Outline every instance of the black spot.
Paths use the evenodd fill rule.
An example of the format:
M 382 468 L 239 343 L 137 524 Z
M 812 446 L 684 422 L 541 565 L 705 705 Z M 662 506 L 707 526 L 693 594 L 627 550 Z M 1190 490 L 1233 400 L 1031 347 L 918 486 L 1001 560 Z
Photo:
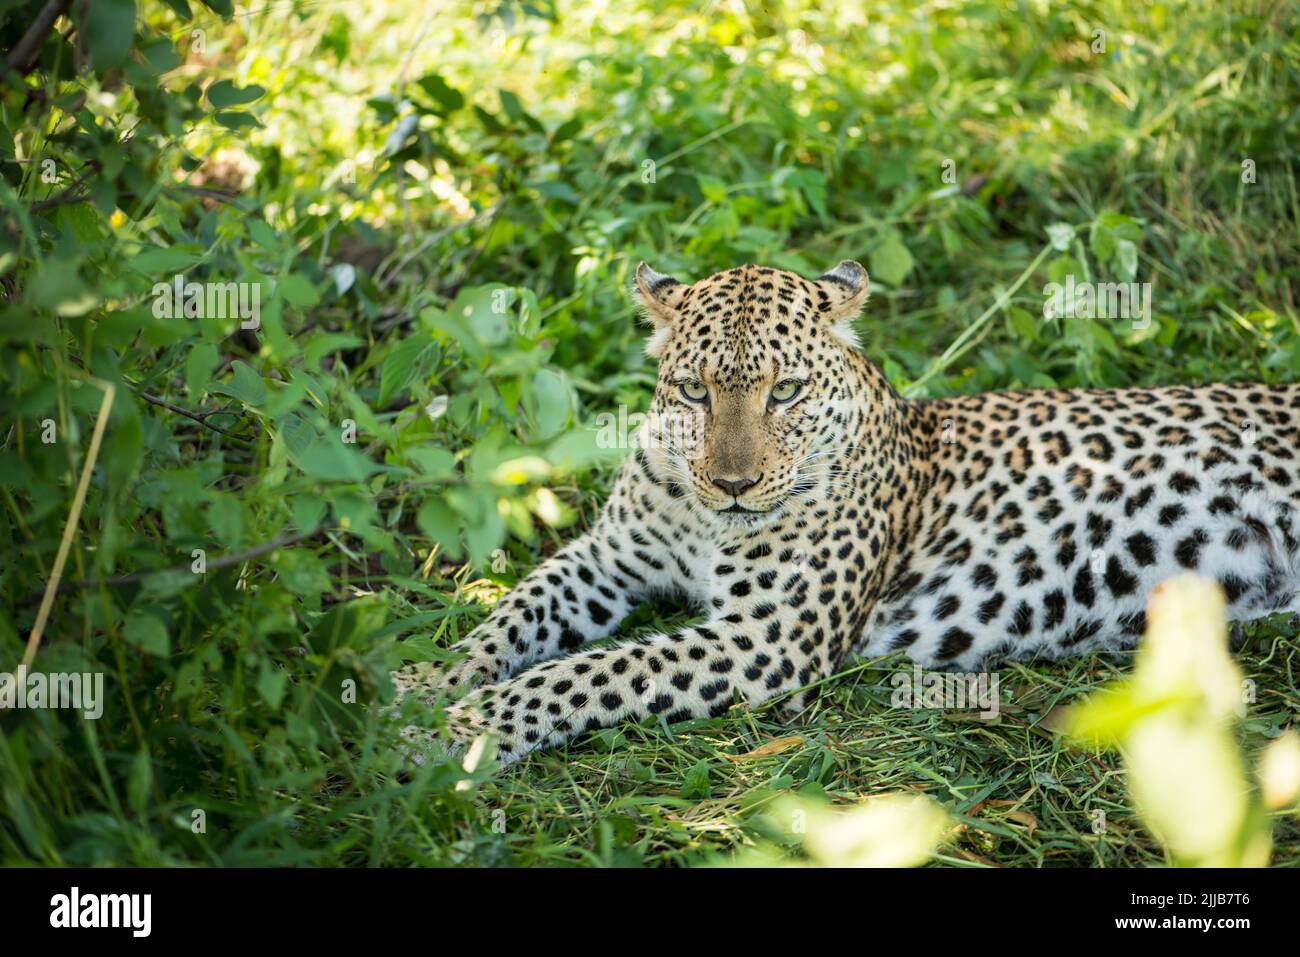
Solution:
M 594 600 L 587 601 L 587 608 L 593 622 L 598 626 L 603 625 L 609 621 L 612 615 L 609 609 Z
M 999 592 L 980 605 L 977 614 L 977 620 L 982 624 L 987 624 L 995 618 L 1005 602 L 1005 596 Z
M 966 651 L 973 644 L 974 638 L 969 632 L 954 626 L 944 633 L 937 657 L 943 660 L 948 660 L 956 657 Z
M 1141 636 L 1146 630 L 1146 615 L 1145 611 L 1141 611 L 1125 616 L 1119 620 L 1120 627 L 1125 634 L 1131 636 Z
M 1101 630 L 1102 622 L 1096 619 L 1079 624 L 1062 642 L 1062 646 L 1073 646 L 1081 643 L 1095 636 Z
M 1149 566 L 1155 564 L 1156 560 L 1155 544 L 1151 537 L 1144 533 L 1138 532 L 1127 538 L 1125 543 L 1134 560 L 1141 566 Z
M 972 583 L 978 588 L 986 590 L 994 587 L 997 583 L 998 578 L 997 574 L 992 567 L 987 564 L 979 564 L 974 570 L 972 576 Z
M 1209 540 L 1208 536 L 1203 530 L 1197 529 L 1190 535 L 1182 539 L 1175 548 L 1174 555 L 1179 564 L 1188 569 L 1195 569 L 1200 563 L 1200 550 Z
M 906 647 L 915 642 L 919 635 L 918 631 L 911 629 L 907 629 L 897 634 L 891 643 L 891 650 L 897 650 Z
M 1080 568 L 1076 576 L 1073 591 L 1074 598 L 1086 607 L 1091 608 L 1094 603 L 1096 595 L 1093 577 L 1088 567 L 1084 566 Z
M 1136 577 L 1129 573 L 1118 559 L 1112 555 L 1108 560 L 1104 576 L 1105 584 L 1112 594 L 1118 597 L 1131 594 L 1136 590 L 1138 582 Z
M 1022 637 L 1028 634 L 1032 628 L 1033 620 L 1033 609 L 1022 600 L 1014 613 L 1009 631 L 1015 636 Z
M 1161 508 L 1158 514 L 1158 520 L 1160 525 L 1167 528 L 1171 527 L 1179 521 L 1186 514 L 1186 510 L 1182 505 L 1174 504 Z
M 935 616 L 936 620 L 943 620 L 949 617 L 957 611 L 960 607 L 960 601 L 956 596 L 948 595 L 939 601 L 936 607 Z
M 1221 579 L 1221 584 L 1224 590 L 1227 602 L 1230 604 L 1234 603 L 1243 595 L 1248 591 L 1250 587 L 1249 583 L 1238 576 L 1230 574 Z
M 1061 589 L 1054 589 L 1044 597 L 1045 622 L 1044 627 L 1048 630 L 1059 625 L 1064 619 L 1066 607 L 1066 599 Z

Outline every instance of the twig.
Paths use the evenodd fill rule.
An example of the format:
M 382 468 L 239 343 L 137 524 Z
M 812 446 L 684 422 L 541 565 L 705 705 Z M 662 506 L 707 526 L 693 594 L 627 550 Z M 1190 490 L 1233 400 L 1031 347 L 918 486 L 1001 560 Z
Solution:
M 7 70 L 13 70 L 24 76 L 30 68 L 30 63 L 46 39 L 46 35 L 55 21 L 70 6 L 71 0 L 49 0 L 31 23 L 27 31 L 13 48 L 5 64 Z
M 221 556 L 207 563 L 206 567 L 209 571 L 237 565 L 270 552 L 297 544 L 322 532 L 327 526 L 321 524 L 306 532 L 300 531 L 271 540 L 237 553 Z M 185 564 L 168 568 L 137 572 L 101 579 L 75 581 L 62 586 L 62 590 L 110 587 L 135 583 L 156 575 L 189 572 L 191 565 Z
M 91 191 L 82 189 L 89 177 L 100 170 L 100 164 L 93 160 L 84 165 L 78 174 L 76 180 L 59 194 L 34 202 L 29 209 L 29 214 L 36 214 L 51 208 L 83 202 L 91 198 Z
M 184 192 L 193 194 L 203 198 L 208 198 L 230 206 L 242 212 L 247 213 L 251 212 L 250 208 L 240 200 L 237 195 L 226 191 L 208 187 L 196 186 L 186 184 L 174 187 Z
M 190 419 L 209 429 L 243 442 L 252 442 L 251 437 L 240 435 L 206 421 L 206 417 L 215 414 L 238 414 L 222 410 L 212 410 L 200 413 L 185 409 L 144 391 L 132 388 L 132 391 L 151 404 L 161 407 Z
M 513 198 L 515 194 L 507 194 L 492 206 L 463 221 L 451 225 L 428 235 L 416 245 L 414 249 L 397 259 L 402 252 L 401 246 L 381 262 L 375 273 L 375 282 L 381 289 L 387 287 L 408 263 L 432 246 L 458 231 L 490 218 L 494 221 L 496 217 L 508 202 Z
M 904 389 L 902 394 L 909 398 L 918 394 L 922 385 L 941 372 L 962 355 L 973 345 L 972 339 L 997 311 L 1005 306 L 1020 287 L 1034 272 L 1054 247 L 1049 242 L 1006 291 L 1001 293 L 993 303 L 973 322 L 923 374 Z
M 32 664 L 51 610 L 55 594 L 59 589 L 59 583 L 85 500 L 93 467 L 98 455 L 116 390 L 112 383 L 95 379 L 91 381 L 103 389 L 104 395 L 81 474 L 61 540 L 51 575 L 44 592 L 39 610 L 23 655 L 22 664 L 27 668 Z

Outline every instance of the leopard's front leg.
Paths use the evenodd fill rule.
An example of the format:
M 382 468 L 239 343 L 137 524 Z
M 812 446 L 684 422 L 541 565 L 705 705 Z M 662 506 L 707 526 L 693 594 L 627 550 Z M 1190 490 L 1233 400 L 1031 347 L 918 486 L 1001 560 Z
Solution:
M 497 603 L 489 618 L 451 649 L 467 656 L 444 672 L 425 664 L 408 665 L 393 674 L 400 698 L 413 692 L 431 698 L 438 692 L 482 684 L 495 684 L 538 661 L 549 659 L 612 633 L 638 600 L 636 558 L 621 555 L 623 548 L 598 528 L 578 539 L 541 564 Z
M 437 693 L 503 681 L 522 669 L 612 634 L 631 609 L 648 594 L 671 586 L 667 540 L 652 541 L 632 531 L 626 517 L 650 496 L 663 496 L 642 466 L 639 455 L 628 458 L 594 528 L 542 563 L 496 604 L 489 618 L 451 649 L 466 655 L 457 665 L 441 670 L 427 663 L 407 665 L 392 674 L 399 700 L 412 692 L 431 700 Z
M 498 739 L 498 757 L 505 764 L 535 749 L 560 743 L 586 730 L 610 726 L 620 721 L 662 715 L 669 722 L 718 715 L 730 708 L 736 691 L 752 706 L 826 675 L 830 669 L 824 629 L 813 624 L 814 614 L 780 616 L 775 608 L 760 619 L 737 622 L 723 620 L 607 649 L 590 650 L 529 669 L 496 686 L 478 690 L 455 707 L 453 717 L 459 722 L 458 743 L 463 747 L 478 734 L 491 731 Z

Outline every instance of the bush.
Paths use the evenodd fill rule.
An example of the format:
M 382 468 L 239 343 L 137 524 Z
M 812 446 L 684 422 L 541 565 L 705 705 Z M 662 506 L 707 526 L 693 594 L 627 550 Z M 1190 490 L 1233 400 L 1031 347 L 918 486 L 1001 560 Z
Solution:
M 1295 10 L 1122 4 L 968 4 L 919 16 L 887 5 L 866 15 L 813 5 L 615 3 L 598 16 L 550 4 L 480 6 L 261 4 L 31 0 L 0 13 L 3 113 L 0 513 L 0 662 L 21 662 L 69 530 L 68 558 L 35 649 L 34 668 L 106 674 L 106 718 L 87 722 L 60 711 L 0 711 L 0 861 L 78 864 L 685 862 L 748 840 L 747 810 L 738 805 L 700 844 L 668 800 L 641 805 L 628 788 L 678 790 L 687 770 L 717 754 L 712 734 L 753 736 L 753 725 L 721 718 L 668 743 L 632 727 L 592 735 L 601 777 L 614 761 L 618 780 L 593 809 L 550 758 L 503 782 L 441 762 L 401 779 L 386 720 L 390 668 L 404 660 L 441 658 L 498 594 L 596 510 L 617 462 L 590 426 L 600 414 L 643 409 L 654 377 L 626 290 L 638 259 L 690 279 L 749 260 L 814 274 L 844 257 L 864 260 L 877 290 L 862 327 L 869 354 L 914 395 L 1008 387 L 1291 378 L 1300 364 L 1300 328 L 1291 294 L 1300 260 L 1294 214 Z M 1096 320 L 1040 320 L 1043 283 L 1081 272 L 1157 284 L 1151 325 L 1124 334 Z M 800 779 L 726 767 L 741 794 L 770 784 L 849 788 L 852 760 L 820 738 L 792 764 Z M 859 672 L 826 692 L 863 708 Z M 94 424 L 112 390 L 101 446 L 93 450 Z M 1100 852 L 1068 840 L 1076 862 Z

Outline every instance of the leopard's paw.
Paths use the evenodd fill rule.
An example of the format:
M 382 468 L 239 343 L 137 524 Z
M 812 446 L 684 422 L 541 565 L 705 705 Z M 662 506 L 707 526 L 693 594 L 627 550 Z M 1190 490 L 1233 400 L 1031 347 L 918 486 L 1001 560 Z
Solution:
M 416 766 L 444 758 L 457 758 L 468 772 L 474 770 L 493 752 L 496 738 L 493 730 L 478 711 L 468 706 L 456 705 L 447 710 L 445 733 L 436 729 L 405 725 L 399 733 L 404 743 L 403 752 L 407 760 Z
M 398 703 L 409 695 L 430 704 L 441 695 L 448 700 L 455 700 L 464 696 L 474 689 L 495 683 L 498 664 L 489 655 L 471 654 L 450 665 L 427 662 L 415 662 L 407 664 L 390 674 L 397 694 L 395 698 Z
M 492 656 L 479 652 L 471 652 L 461 660 L 449 666 L 442 672 L 440 686 L 452 699 L 461 696 L 477 688 L 481 688 L 496 684 L 501 678 L 498 662 Z

